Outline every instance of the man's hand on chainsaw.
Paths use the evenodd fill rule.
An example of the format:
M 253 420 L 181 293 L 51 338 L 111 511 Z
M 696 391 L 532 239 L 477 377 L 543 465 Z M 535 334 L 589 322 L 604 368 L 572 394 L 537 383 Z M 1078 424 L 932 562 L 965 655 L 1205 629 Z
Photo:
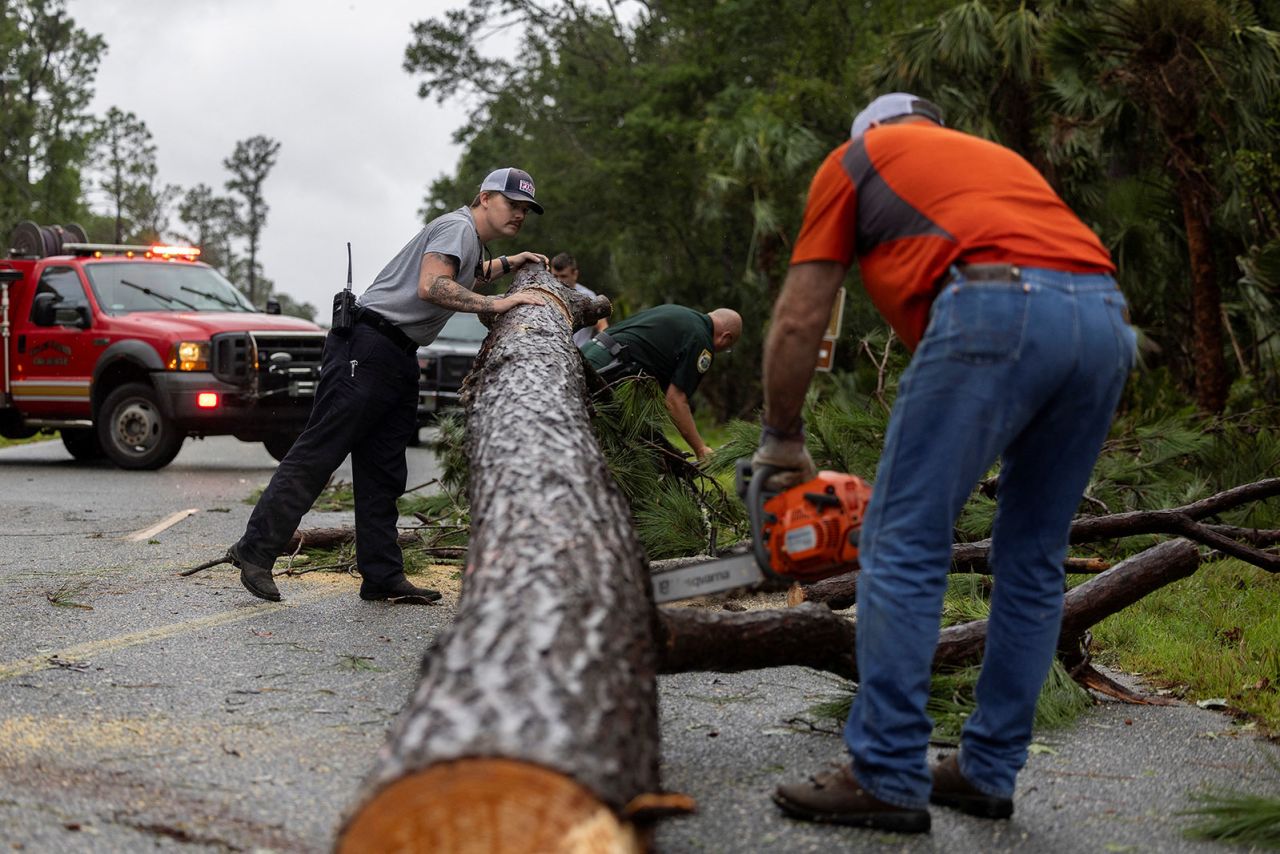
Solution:
M 763 486 L 767 492 L 779 492 L 812 479 L 817 473 L 816 467 L 807 449 L 802 433 L 794 436 L 782 436 L 767 429 L 762 434 L 760 444 L 752 458 L 752 469 L 759 472 L 766 468 L 775 469 Z

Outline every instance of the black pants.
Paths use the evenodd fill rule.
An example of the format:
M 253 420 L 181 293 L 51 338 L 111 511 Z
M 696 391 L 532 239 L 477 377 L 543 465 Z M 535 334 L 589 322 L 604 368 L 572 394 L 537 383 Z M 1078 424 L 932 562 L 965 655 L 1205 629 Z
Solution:
M 346 338 L 331 334 L 326 338 L 317 393 L 307 426 L 279 466 L 254 509 L 237 549 L 249 561 L 268 567 L 282 554 L 304 514 L 308 511 L 342 461 L 351 453 L 354 479 L 357 565 L 366 583 L 377 589 L 403 576 L 403 558 L 397 542 L 397 500 L 405 489 L 407 474 L 405 450 L 415 428 L 419 371 L 416 356 L 399 348 L 375 328 L 358 322 Z

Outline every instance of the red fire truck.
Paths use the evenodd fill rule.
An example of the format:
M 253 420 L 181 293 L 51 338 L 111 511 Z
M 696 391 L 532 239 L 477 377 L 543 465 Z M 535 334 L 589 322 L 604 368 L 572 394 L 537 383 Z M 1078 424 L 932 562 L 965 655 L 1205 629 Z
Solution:
M 8 257 L 0 260 L 0 335 L 4 364 L 0 390 L 0 435 L 15 439 L 57 429 L 67 450 L 79 461 L 105 456 L 125 469 L 158 469 L 171 462 L 188 436 L 228 435 L 263 444 L 276 459 L 281 459 L 305 424 L 314 395 L 325 332 L 309 321 L 256 310 L 216 269 L 198 261 L 199 249 L 181 246 L 131 246 L 90 244 L 79 226 L 40 226 L 24 221 L 11 235 Z

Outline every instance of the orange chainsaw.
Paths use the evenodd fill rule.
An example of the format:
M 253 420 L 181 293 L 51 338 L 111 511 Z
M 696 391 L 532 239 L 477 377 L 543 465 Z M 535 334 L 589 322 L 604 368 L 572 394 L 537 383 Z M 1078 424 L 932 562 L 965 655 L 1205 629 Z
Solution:
M 749 511 L 753 548 L 748 552 L 655 574 L 652 581 L 656 603 L 660 604 L 757 584 L 769 577 L 808 584 L 852 570 L 857 566 L 859 535 L 872 488 L 857 476 L 822 470 L 813 479 L 780 492 L 766 492 L 765 485 L 777 469 L 762 466 L 754 472 L 749 459 L 738 460 L 735 488 Z

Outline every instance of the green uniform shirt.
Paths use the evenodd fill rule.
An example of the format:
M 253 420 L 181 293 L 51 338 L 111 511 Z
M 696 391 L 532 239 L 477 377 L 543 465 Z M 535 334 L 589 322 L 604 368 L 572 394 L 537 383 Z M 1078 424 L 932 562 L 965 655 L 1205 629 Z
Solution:
M 629 357 L 647 373 L 655 377 L 664 391 L 673 383 L 688 396 L 694 393 L 702 377 L 710 368 L 714 358 L 713 325 L 708 315 L 683 306 L 668 304 L 641 311 L 607 328 L 606 333 L 619 343 L 626 346 Z M 600 369 L 613 360 L 608 351 L 593 340 L 584 346 L 583 353 L 593 368 Z

